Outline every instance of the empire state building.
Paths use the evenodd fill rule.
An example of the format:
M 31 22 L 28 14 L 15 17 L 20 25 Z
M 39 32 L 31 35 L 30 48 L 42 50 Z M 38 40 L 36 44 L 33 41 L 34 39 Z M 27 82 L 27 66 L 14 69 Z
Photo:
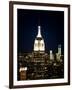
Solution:
M 44 40 L 41 34 L 41 28 L 42 27 L 38 26 L 38 33 L 35 39 L 34 44 L 34 51 L 38 51 L 43 52 L 45 51 L 45 45 Z

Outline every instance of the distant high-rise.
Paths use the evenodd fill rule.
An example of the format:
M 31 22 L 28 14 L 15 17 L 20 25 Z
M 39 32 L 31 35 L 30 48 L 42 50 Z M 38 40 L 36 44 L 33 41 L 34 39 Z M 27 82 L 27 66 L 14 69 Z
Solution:
M 44 40 L 41 34 L 41 28 L 42 27 L 38 26 L 38 33 L 35 39 L 34 44 L 34 51 L 43 51 L 44 53 L 45 49 L 45 45 Z
M 61 44 L 59 44 L 58 47 L 58 52 L 61 56 Z
M 50 60 L 54 60 L 54 56 L 53 55 L 52 50 L 50 50 Z
M 58 61 L 61 60 L 61 44 L 59 44 L 58 47 L 58 53 L 56 53 L 56 58 Z

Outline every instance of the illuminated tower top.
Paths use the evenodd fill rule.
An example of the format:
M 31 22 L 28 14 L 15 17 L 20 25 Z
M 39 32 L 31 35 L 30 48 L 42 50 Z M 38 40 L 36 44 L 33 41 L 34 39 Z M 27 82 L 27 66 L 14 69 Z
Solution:
M 41 28 L 42 27 L 38 26 L 38 33 L 35 39 L 34 44 L 34 51 L 41 51 L 39 52 L 43 51 L 44 53 L 45 49 L 45 45 L 44 40 L 42 37 L 41 32 Z
M 38 26 L 38 32 L 37 37 L 42 37 L 41 34 L 41 28 L 42 27 Z

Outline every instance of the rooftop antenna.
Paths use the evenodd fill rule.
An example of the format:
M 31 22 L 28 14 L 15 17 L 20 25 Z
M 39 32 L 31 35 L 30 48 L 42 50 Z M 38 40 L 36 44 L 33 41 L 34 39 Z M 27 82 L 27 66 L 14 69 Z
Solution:
M 38 16 L 38 33 L 37 37 L 43 37 L 41 35 L 41 31 L 40 20 L 40 16 Z

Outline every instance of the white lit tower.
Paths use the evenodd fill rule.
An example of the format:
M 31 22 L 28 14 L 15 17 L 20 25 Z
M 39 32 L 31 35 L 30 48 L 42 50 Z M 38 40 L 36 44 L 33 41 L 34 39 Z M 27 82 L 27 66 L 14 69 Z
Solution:
M 34 51 L 38 51 L 43 52 L 45 51 L 45 45 L 44 40 L 41 34 L 41 28 L 42 27 L 38 26 L 38 33 L 35 39 L 34 44 Z
M 58 52 L 61 56 L 61 44 L 59 44 L 58 47 Z
M 61 44 L 59 44 L 58 47 L 58 53 L 56 53 L 56 58 L 59 62 L 61 58 Z
M 52 52 L 52 50 L 50 50 L 50 60 L 54 60 L 54 56 Z

